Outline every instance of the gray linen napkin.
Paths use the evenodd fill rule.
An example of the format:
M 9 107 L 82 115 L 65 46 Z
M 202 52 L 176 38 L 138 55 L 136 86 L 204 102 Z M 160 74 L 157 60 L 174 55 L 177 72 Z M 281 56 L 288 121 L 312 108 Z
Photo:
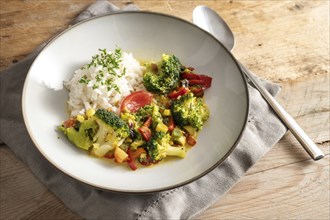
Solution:
M 24 81 L 29 68 L 42 46 L 20 62 L 14 65 L 0 74 L 0 104 L 1 108 L 0 125 L 0 138 L 31 170 L 40 181 L 62 201 L 69 208 L 85 219 L 188 219 L 196 216 L 222 197 L 226 192 L 234 186 L 250 167 L 270 149 L 286 133 L 286 128 L 274 114 L 257 90 L 249 85 L 250 101 L 250 112 L 246 129 L 238 146 L 224 163 L 202 178 L 187 185 L 171 190 L 152 194 L 140 195 L 129 195 L 102 191 L 79 182 L 69 177 L 50 164 L 40 153 L 32 142 L 24 125 L 21 108 L 21 96 Z M 119 9 L 106 1 L 95 1 L 86 11 L 82 12 L 75 22 L 100 14 L 112 12 Z M 276 95 L 279 90 L 278 86 L 262 80 L 263 84 L 272 95 Z M 133 4 L 123 10 L 138 10 Z

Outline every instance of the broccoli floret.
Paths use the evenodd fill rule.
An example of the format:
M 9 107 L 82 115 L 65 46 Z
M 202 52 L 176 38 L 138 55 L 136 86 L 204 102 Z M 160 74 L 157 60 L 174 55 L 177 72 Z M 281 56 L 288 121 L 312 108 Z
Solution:
M 147 144 L 146 148 L 151 158 L 155 161 L 159 161 L 163 159 L 168 156 L 175 156 L 179 157 L 184 158 L 186 154 L 185 148 L 183 147 L 174 147 L 170 145 L 170 141 L 171 137 L 168 133 L 160 132 L 156 132 L 151 139 Z
M 175 127 L 171 133 L 171 138 L 173 142 L 182 146 L 184 146 L 186 143 L 186 137 L 183 131 L 177 126 L 178 127 Z
M 198 130 L 202 129 L 204 123 L 209 117 L 209 111 L 207 107 L 204 103 L 202 98 L 196 97 L 190 92 L 173 101 L 171 105 L 171 112 L 174 120 L 177 125 L 181 126 L 185 126 L 189 125 L 197 129 Z
M 139 109 L 136 113 L 136 119 L 139 125 L 142 125 L 149 116 L 152 117 L 152 124 L 151 126 L 154 131 L 159 123 L 163 123 L 163 118 L 161 114 L 158 106 L 154 104 L 150 104 L 152 105 L 147 105 Z
M 166 94 L 173 90 L 179 83 L 180 71 L 182 66 L 179 60 L 176 56 L 172 55 L 163 54 L 160 62 L 157 66 L 157 68 L 153 68 L 153 65 L 147 65 L 147 69 L 143 77 L 143 81 L 144 85 L 148 91 L 159 94 Z
M 152 116 L 154 109 L 154 105 L 145 105 L 145 106 L 141 108 L 135 113 L 136 121 L 144 123 L 143 122 L 150 116 Z
M 95 134 L 98 126 L 97 125 L 93 119 L 89 119 L 82 122 L 76 122 L 75 126 L 69 127 L 65 127 L 63 123 L 59 128 L 68 138 L 68 140 L 74 144 L 76 146 L 85 150 L 89 150 L 89 149 L 92 145 L 92 141 L 93 137 Z
M 92 153 L 98 156 L 102 156 L 109 151 L 115 148 L 120 146 L 129 135 L 130 133 L 128 125 L 118 116 L 114 113 L 110 111 L 103 109 L 98 109 L 93 117 L 98 126 L 98 129 L 96 133 L 93 138 L 93 149 Z
M 108 142 L 111 138 L 113 144 L 118 147 L 124 140 L 130 134 L 128 125 L 117 115 L 114 112 L 108 111 L 104 109 L 98 109 L 94 115 L 94 118 L 98 125 L 99 125 L 99 129 L 93 138 L 95 142 L 100 143 L 104 142 Z

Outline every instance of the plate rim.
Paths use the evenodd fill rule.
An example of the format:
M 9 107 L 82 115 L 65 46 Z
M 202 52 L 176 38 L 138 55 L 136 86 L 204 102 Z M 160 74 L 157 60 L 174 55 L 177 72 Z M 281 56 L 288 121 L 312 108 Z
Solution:
M 51 165 L 64 174 L 69 177 L 75 180 L 92 187 L 104 191 L 123 194 L 147 194 L 160 192 L 173 189 L 184 186 L 197 180 L 201 178 L 209 173 L 217 167 L 221 165 L 232 153 L 236 148 L 238 144 L 241 140 L 244 132 L 246 129 L 248 120 L 248 116 L 250 111 L 250 98 L 247 80 L 245 75 L 237 60 L 231 52 L 216 38 L 213 35 L 189 21 L 182 18 L 176 16 L 158 12 L 154 12 L 145 10 L 138 10 L 134 11 L 118 11 L 94 16 L 78 22 L 70 26 L 64 30 L 54 36 L 47 41 L 40 48 L 38 53 L 30 66 L 23 85 L 21 105 L 22 105 L 23 120 L 26 128 L 31 139 L 34 145 L 37 149 L 42 155 Z M 35 139 L 29 126 L 27 122 L 27 117 L 25 107 L 26 92 L 29 76 L 31 73 L 31 71 L 37 60 L 47 48 L 49 46 L 56 40 L 67 32 L 89 21 L 98 19 L 103 17 L 114 16 L 119 14 L 146 14 L 162 16 L 174 19 L 187 24 L 193 26 L 203 32 L 217 41 L 230 56 L 234 62 L 238 69 L 243 80 L 243 82 L 246 92 L 246 98 L 247 106 L 245 114 L 244 123 L 240 132 L 237 138 L 234 143 L 223 157 L 212 166 L 200 174 L 184 181 L 169 186 L 156 188 L 149 190 L 124 190 L 107 188 L 100 186 L 97 184 L 93 184 L 81 178 L 74 176 L 60 167 L 50 158 L 46 155 Z

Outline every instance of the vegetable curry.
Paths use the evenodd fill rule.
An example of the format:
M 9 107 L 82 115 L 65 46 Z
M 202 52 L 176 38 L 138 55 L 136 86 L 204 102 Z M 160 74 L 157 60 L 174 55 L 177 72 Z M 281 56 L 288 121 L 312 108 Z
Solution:
M 146 90 L 136 91 L 125 97 L 120 104 L 120 113 L 115 113 L 108 109 L 91 109 L 87 110 L 85 115 L 78 115 L 67 120 L 60 125 L 59 128 L 75 146 L 87 151 L 94 156 L 103 158 L 112 159 L 119 163 L 127 163 L 132 170 L 136 170 L 139 164 L 146 166 L 155 164 L 169 156 L 184 158 L 188 149 L 196 144 L 197 134 L 203 127 L 204 123 L 209 119 L 209 110 L 203 99 L 204 91 L 212 86 L 212 78 L 206 75 L 196 74 L 194 68 L 182 65 L 179 59 L 173 55 L 163 54 L 162 59 L 158 62 L 144 62 L 145 70 L 143 77 L 143 84 Z

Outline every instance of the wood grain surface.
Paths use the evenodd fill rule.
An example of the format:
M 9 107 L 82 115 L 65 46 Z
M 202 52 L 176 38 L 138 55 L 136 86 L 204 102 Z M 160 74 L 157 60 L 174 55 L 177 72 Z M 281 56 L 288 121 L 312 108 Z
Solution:
M 330 188 L 329 177 L 329 144 L 330 136 L 329 123 L 330 119 L 329 94 L 329 1 L 240 1 L 236 0 L 222 1 L 192 1 L 176 0 L 163 1 L 142 0 L 138 1 L 111 1 L 120 7 L 132 3 L 143 9 L 175 15 L 191 21 L 193 8 L 199 5 L 208 5 L 222 15 L 232 29 L 235 36 L 236 42 L 233 54 L 252 71 L 259 76 L 281 85 L 282 90 L 277 99 L 326 154 L 325 158 L 316 162 L 312 161 L 292 135 L 288 133 L 259 161 L 249 170 L 239 183 L 232 188 L 224 197 L 199 215 L 196 219 L 329 219 L 329 192 Z M 71 1 L 61 0 L 0 0 L 0 37 L 1 41 L 0 58 L 0 70 L 6 69 L 29 54 L 40 44 L 66 28 L 75 17 L 93 1 L 87 0 L 75 0 Z M 3 142 L 0 146 L 1 169 L 0 190 L 0 219 L 82 219 L 68 208 L 41 184 L 24 163 L 17 158 Z

